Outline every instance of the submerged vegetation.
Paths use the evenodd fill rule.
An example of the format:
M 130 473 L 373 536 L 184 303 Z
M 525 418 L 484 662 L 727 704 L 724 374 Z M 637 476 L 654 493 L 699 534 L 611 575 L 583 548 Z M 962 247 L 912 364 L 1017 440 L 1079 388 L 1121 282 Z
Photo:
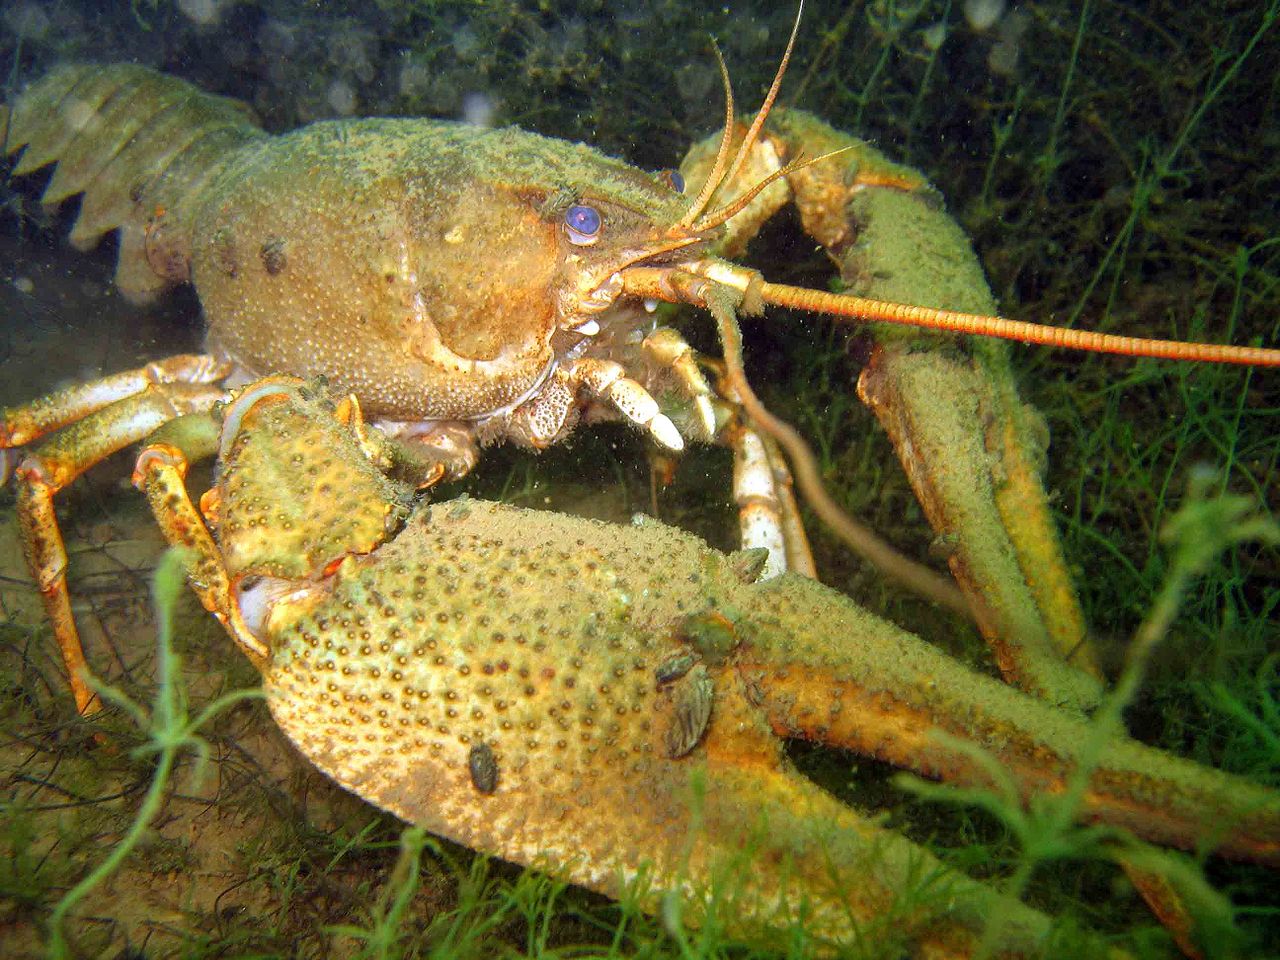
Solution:
M 1006 315 L 1147 335 L 1275 344 L 1280 340 L 1280 225 L 1274 157 L 1280 145 L 1280 3 L 953 2 L 946 0 L 810 2 L 783 97 L 924 170 L 972 236 Z M 806 955 L 805 938 L 764 948 L 727 942 L 715 925 L 688 933 L 671 923 L 438 842 L 341 794 L 287 751 L 260 704 L 242 704 L 209 720 L 212 782 L 192 782 L 192 756 L 177 757 L 163 797 L 151 787 L 168 771 L 130 749 L 141 737 L 126 708 L 89 723 L 75 720 L 15 553 L 0 584 L 0 953 L 38 956 L 72 889 L 108 858 L 124 862 L 64 923 L 72 955 L 452 957 L 737 957 Z M 771 75 L 794 10 L 762 0 L 745 4 L 395 0 L 317 5 L 299 0 L 144 0 L 112 6 L 62 0 L 13 0 L 0 13 L 0 72 L 11 89 L 62 59 L 138 59 L 251 103 L 273 130 L 348 113 L 464 116 L 591 142 L 650 169 L 675 165 L 690 142 L 718 125 L 718 79 L 705 37 L 719 38 L 742 103 L 754 104 Z M 1161 589 L 1187 575 L 1159 533 L 1188 511 L 1237 496 L 1274 513 L 1280 494 L 1280 384 L 1272 374 L 1020 350 L 1021 385 L 1050 428 L 1046 478 L 1088 617 L 1126 686 L 1110 703 L 1142 740 L 1280 786 L 1280 547 L 1264 538 L 1226 544 L 1170 611 Z M 797 747 L 796 761 L 844 798 L 875 807 L 951 862 L 1063 916 L 1058 956 L 1070 956 L 1073 926 L 1100 928 L 1134 956 L 1170 956 L 1171 943 L 1113 867 L 1117 838 L 1061 827 L 1059 810 L 1024 811 L 989 794 L 955 809 L 923 801 L 875 764 Z M 858 332 L 776 312 L 747 326 L 749 371 L 767 402 L 810 435 L 844 504 L 907 550 L 926 556 L 930 534 L 884 438 L 852 394 L 863 350 Z M 188 598 L 166 613 L 186 670 L 168 678 L 145 621 L 146 580 L 132 572 L 160 556 L 141 507 L 114 487 L 126 466 L 114 478 L 82 480 L 63 502 L 78 556 L 96 555 L 99 567 L 73 583 L 113 657 L 108 675 L 137 703 L 172 703 L 188 685 L 195 715 L 254 675 Z M 651 502 L 642 444 L 621 430 L 585 436 L 538 459 L 496 450 L 464 488 L 473 494 L 623 516 Z M 4 193 L 2 241 L 4 403 L 47 387 L 14 374 L 31 328 L 53 335 L 74 323 L 24 287 L 28 258 L 55 257 L 31 194 Z M 1197 892 L 1204 877 L 1235 905 L 1204 891 L 1212 957 L 1276 941 L 1280 915 L 1274 875 L 1190 856 L 1178 859 Z M 823 579 L 912 628 L 947 637 L 955 654 L 982 663 L 976 640 L 860 569 L 814 527 Z M 725 453 L 696 451 L 658 501 L 664 516 L 724 545 L 731 533 Z M 825 286 L 830 266 L 790 221 L 770 226 L 749 253 L 770 278 Z M 181 875 L 201 875 L 202 893 L 182 903 L 154 892 Z M 1159 647 L 1135 660 L 1129 641 L 1159 616 Z M 849 956 L 894 957 L 892 939 L 868 936 Z M 102 276 L 104 259 L 65 261 L 79 275 Z M 690 317 L 689 338 L 714 351 L 707 324 Z M 899 906 L 938 894 L 923 876 Z M 1193 478 L 1207 501 L 1185 506 Z M 583 493 L 584 471 L 603 492 Z

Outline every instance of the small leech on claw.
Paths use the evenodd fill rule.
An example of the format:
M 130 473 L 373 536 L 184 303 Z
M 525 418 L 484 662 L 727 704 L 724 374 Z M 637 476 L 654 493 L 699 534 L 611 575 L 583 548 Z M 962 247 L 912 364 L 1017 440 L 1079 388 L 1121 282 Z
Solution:
M 499 770 L 496 758 L 492 749 L 488 744 L 481 742 L 472 746 L 468 755 L 468 768 L 472 783 L 477 791 L 483 794 L 491 794 L 498 788 Z
M 684 674 L 673 679 L 671 685 L 673 703 L 671 720 L 665 738 L 666 757 L 673 759 L 684 757 L 692 751 L 703 737 L 711 717 L 714 693 L 713 683 L 704 664 L 696 664 Z
M 655 682 L 659 687 L 673 682 L 686 675 L 696 662 L 694 655 L 685 651 L 674 655 L 660 664 L 654 671 Z

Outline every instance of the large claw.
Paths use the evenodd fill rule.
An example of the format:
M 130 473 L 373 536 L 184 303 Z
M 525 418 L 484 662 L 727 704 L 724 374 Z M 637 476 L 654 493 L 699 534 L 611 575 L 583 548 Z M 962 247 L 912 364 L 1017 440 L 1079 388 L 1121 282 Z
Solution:
M 227 622 L 252 635 L 238 637 L 260 668 L 272 715 L 303 753 L 338 783 L 387 810 L 482 851 L 536 866 L 614 896 L 647 888 L 643 903 L 657 909 L 662 891 L 676 891 L 695 923 L 711 908 L 739 934 L 789 927 L 828 944 L 895 937 L 906 954 L 968 956 L 993 915 L 1005 917 L 993 949 L 1006 956 L 1036 954 L 1048 933 L 1048 919 L 939 864 L 930 854 L 858 815 L 794 772 L 774 731 L 853 747 L 928 773 L 982 782 L 969 754 L 929 735 L 934 728 L 977 743 L 1003 761 L 1024 793 L 1059 790 L 1085 737 L 1085 723 L 961 666 L 815 582 L 795 575 L 752 583 L 760 567 L 656 522 L 627 527 L 470 500 L 418 507 L 399 525 L 404 503 L 363 456 L 350 433 L 301 392 L 280 383 L 234 408 L 217 494 L 218 542 L 191 535 L 198 518 L 175 487 L 171 457 L 147 457 L 139 476 L 170 538 L 203 552 L 201 581 L 228 585 L 201 595 Z M 1156 839 L 1188 846 L 1216 841 L 1228 853 L 1275 862 L 1280 850 L 1280 800 L 1272 793 L 1126 741 L 1105 750 L 1085 793 L 1085 816 L 1117 820 Z M 298 494 L 325 482 L 348 493 L 340 506 Z M 287 523 L 288 563 L 281 562 L 275 523 Z
M 539 866 L 616 897 L 643 868 L 652 887 L 708 894 L 737 867 L 732 924 L 741 934 L 800 922 L 816 937 L 844 941 L 883 924 L 901 895 L 926 876 L 946 890 L 895 921 L 904 943 L 921 950 L 930 943 L 963 953 L 996 903 L 993 891 L 944 869 L 925 851 L 860 817 L 793 771 L 751 694 L 758 695 L 754 659 L 706 639 L 703 626 L 719 624 L 718 641 L 801 625 L 757 622 L 749 607 L 778 596 L 777 589 L 742 585 L 728 560 L 694 539 L 656 524 L 627 528 L 475 501 L 426 508 L 373 556 L 345 564 L 318 597 L 308 593 L 272 611 L 274 657 L 264 676 L 271 710 L 282 728 L 319 768 L 369 801 L 471 847 Z M 1027 949 L 1046 932 L 1046 919 L 1021 908 L 1008 932 L 1010 953 Z M 700 687 L 690 681 L 696 669 L 667 680 L 682 656 L 701 662 L 710 681 L 711 712 L 704 728 L 698 724 Z M 477 750 L 493 762 L 494 781 L 478 783 L 472 769 Z M 696 922 L 705 898 L 693 895 L 688 910 Z

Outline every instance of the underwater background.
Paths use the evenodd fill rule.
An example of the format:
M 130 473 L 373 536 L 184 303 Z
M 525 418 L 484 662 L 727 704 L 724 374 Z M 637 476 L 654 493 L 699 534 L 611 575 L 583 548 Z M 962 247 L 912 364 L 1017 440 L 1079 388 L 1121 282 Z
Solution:
M 970 235 L 1005 316 L 1146 336 L 1277 345 L 1280 333 L 1280 2 L 829 2 L 809 1 L 779 103 L 808 110 L 923 172 Z M 60 62 L 133 60 L 249 103 L 271 132 L 344 115 L 421 115 L 521 127 L 590 144 L 651 171 L 671 167 L 722 122 L 722 91 L 708 36 L 723 49 L 741 110 L 753 109 L 769 85 L 796 12 L 792 4 L 664 2 L 149 0 L 122 3 L 7 0 L 0 11 L 0 75 L 6 99 Z M 412 871 L 399 851 L 402 825 L 330 785 L 289 750 L 259 703 L 220 716 L 205 732 L 212 755 L 203 779 L 182 766 L 162 812 L 122 870 L 81 905 L 67 927 L 76 957 L 585 956 L 658 957 L 779 955 L 708 932 L 677 933 L 659 920 L 441 842 Z M 1117 664 L 1168 574 L 1169 552 L 1159 533 L 1202 470 L 1212 491 L 1246 494 L 1273 518 L 1280 503 L 1280 380 L 1265 371 L 1102 358 L 1017 347 L 1013 358 L 1023 395 L 1043 413 L 1050 433 L 1045 480 L 1093 634 Z M 0 956 L 43 956 L 43 926 L 58 898 L 127 831 L 152 772 L 148 758 L 96 748 L 72 707 L 18 544 L 11 489 L 0 500 Z M 1137 738 L 1280 787 L 1280 547 L 1241 542 L 1222 556 L 1189 592 L 1126 719 Z M 145 310 L 127 305 L 112 288 L 113 243 L 79 255 L 64 242 L 75 209 L 41 210 L 40 175 L 0 185 L 0 404 L 18 403 L 60 385 L 200 345 L 199 305 L 186 289 Z M 853 393 L 869 345 L 857 330 L 776 310 L 744 324 L 748 373 L 767 404 L 811 438 L 842 504 L 905 551 L 927 559 L 933 537 L 878 426 Z M 143 703 L 156 691 L 149 578 L 163 550 L 121 454 L 58 498 L 72 558 L 71 586 L 91 661 Z M 629 429 L 580 430 L 572 444 L 536 457 L 506 448 L 488 451 L 474 477 L 448 490 L 617 520 L 651 508 L 654 496 L 644 445 Z M 794 758 L 826 787 L 885 816 L 955 866 L 998 882 L 1018 865 L 1017 843 L 996 817 L 922 802 L 873 761 L 796 747 Z M 1175 956 L 1169 939 L 1114 868 L 1084 858 L 1041 868 L 1028 899 L 1072 925 L 1101 930 L 1134 956 Z M 821 579 L 976 665 L 991 667 L 974 631 L 884 584 L 810 520 Z M 1210 955 L 1280 957 L 1280 884 L 1263 870 L 1206 860 L 1205 879 L 1237 905 Z M 735 534 L 726 450 L 693 450 L 656 502 L 662 517 L 728 548 Z M 192 600 L 184 597 L 171 615 L 193 704 L 253 683 L 255 674 Z M 745 260 L 771 280 L 826 288 L 833 270 L 787 213 L 754 240 Z M 688 310 L 673 319 L 697 347 L 716 353 L 707 318 Z M 119 715 L 111 739 L 132 746 L 141 734 Z M 851 956 L 894 956 L 867 942 Z

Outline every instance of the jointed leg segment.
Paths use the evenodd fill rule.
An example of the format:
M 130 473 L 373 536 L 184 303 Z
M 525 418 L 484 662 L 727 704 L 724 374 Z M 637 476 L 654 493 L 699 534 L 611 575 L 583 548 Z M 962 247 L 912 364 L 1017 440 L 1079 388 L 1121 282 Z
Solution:
M 82 713 L 94 712 L 98 705 L 87 678 L 89 672 L 74 620 L 66 582 L 67 555 L 54 510 L 54 497 L 77 477 L 112 454 L 144 438 L 166 422 L 187 413 L 208 411 L 224 394 L 214 383 L 228 373 L 228 369 L 208 356 L 176 357 L 51 395 L 29 405 L 0 412 L 0 446 L 12 447 L 36 440 L 53 431 L 60 431 L 23 455 L 16 468 L 18 517 L 27 562 L 39 589 L 68 673 L 77 708 Z

